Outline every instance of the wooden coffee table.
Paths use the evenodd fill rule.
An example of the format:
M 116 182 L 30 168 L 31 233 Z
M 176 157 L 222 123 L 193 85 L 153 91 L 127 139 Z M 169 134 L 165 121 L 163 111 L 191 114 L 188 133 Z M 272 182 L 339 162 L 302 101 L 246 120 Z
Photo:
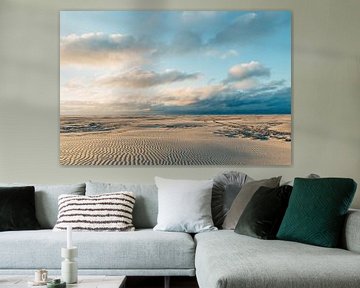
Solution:
M 67 284 L 67 288 L 125 288 L 126 276 L 90 276 L 82 275 L 78 277 L 78 284 Z M 0 288 L 22 288 L 26 287 L 43 288 L 47 285 L 41 286 L 28 286 L 28 282 L 33 280 L 32 276 L 4 276 L 0 275 Z M 51 279 L 57 278 L 50 275 Z

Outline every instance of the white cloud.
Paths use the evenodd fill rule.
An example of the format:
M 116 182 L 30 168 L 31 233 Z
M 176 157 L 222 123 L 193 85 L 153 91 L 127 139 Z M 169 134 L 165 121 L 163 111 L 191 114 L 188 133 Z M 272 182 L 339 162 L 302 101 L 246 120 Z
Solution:
M 150 41 L 142 41 L 130 35 L 115 34 L 95 33 L 89 33 L 80 35 L 72 34 L 61 38 L 60 45 L 61 64 L 66 65 L 70 64 L 80 66 L 102 66 L 107 65 L 118 66 L 130 62 L 134 65 L 134 63 L 140 63 L 144 61 L 144 57 L 153 53 L 155 48 Z
M 111 87 L 141 88 L 143 88 L 183 81 L 188 80 L 195 80 L 200 77 L 200 73 L 188 73 L 182 72 L 175 70 L 168 70 L 164 72 L 160 73 L 154 71 L 150 71 L 139 69 L 138 69 L 125 73 L 110 75 L 106 75 L 101 77 L 96 80 L 96 83 Z
M 214 85 L 195 87 L 171 88 L 165 88 L 158 92 L 156 97 L 155 97 L 157 104 L 160 104 L 164 106 L 184 106 L 198 102 L 212 97 L 226 90 L 228 88 L 221 84 L 217 84 L 219 85 Z
M 259 81 L 257 81 L 257 79 L 250 78 L 239 81 L 233 82 L 232 82 L 228 84 L 232 89 L 241 90 L 246 90 L 254 88 L 258 86 L 259 85 Z
M 246 79 L 252 78 L 263 77 L 269 77 L 270 75 L 270 69 L 266 67 L 263 66 L 263 65 L 256 61 L 250 61 L 252 62 L 238 64 L 231 67 L 228 72 L 228 76 L 225 82 L 229 82 L 242 81 Z

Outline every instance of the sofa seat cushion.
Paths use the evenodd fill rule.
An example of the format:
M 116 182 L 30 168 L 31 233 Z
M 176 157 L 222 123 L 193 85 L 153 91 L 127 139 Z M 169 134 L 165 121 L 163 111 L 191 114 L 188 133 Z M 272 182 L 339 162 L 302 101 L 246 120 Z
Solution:
M 194 261 L 195 245 L 191 236 L 185 233 L 152 231 L 152 229 L 146 229 L 130 232 L 73 232 L 73 244 L 78 247 L 78 257 L 77 259 L 79 270 L 86 269 L 115 269 L 120 270 L 133 269 L 194 269 Z M 60 269 L 62 259 L 60 254 L 61 252 L 61 247 L 66 247 L 66 232 L 60 232 L 49 230 L 32 230 L 30 231 L 2 232 L 0 239 L 0 269 L 31 269 L 35 270 L 40 268 L 53 269 Z
M 265 287 L 284 288 L 302 288 L 309 287 L 316 288 L 320 287 L 335 288 L 357 287 L 360 282 L 360 254 L 341 249 L 319 247 L 300 243 L 277 240 L 263 240 L 243 235 L 240 235 L 228 230 L 223 230 L 212 232 L 202 233 L 195 236 L 197 246 L 195 262 L 196 274 L 200 288 L 236 288 L 241 287 L 261 288 Z

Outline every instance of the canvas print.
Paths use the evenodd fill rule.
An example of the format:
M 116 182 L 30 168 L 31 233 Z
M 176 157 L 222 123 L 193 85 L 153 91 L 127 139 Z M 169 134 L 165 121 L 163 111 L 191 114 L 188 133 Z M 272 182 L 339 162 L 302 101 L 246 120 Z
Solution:
M 292 160 L 291 73 L 291 12 L 287 11 L 60 11 L 60 165 L 248 165 L 253 166 L 290 165 Z

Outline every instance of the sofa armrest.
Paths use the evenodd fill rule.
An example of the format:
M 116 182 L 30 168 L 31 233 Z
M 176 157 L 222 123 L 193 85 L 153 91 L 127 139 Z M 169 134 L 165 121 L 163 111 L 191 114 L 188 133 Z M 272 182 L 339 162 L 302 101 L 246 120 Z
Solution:
M 343 248 L 347 249 L 347 250 L 355 252 L 360 253 L 360 210 L 349 210 L 345 220 L 343 234 Z

